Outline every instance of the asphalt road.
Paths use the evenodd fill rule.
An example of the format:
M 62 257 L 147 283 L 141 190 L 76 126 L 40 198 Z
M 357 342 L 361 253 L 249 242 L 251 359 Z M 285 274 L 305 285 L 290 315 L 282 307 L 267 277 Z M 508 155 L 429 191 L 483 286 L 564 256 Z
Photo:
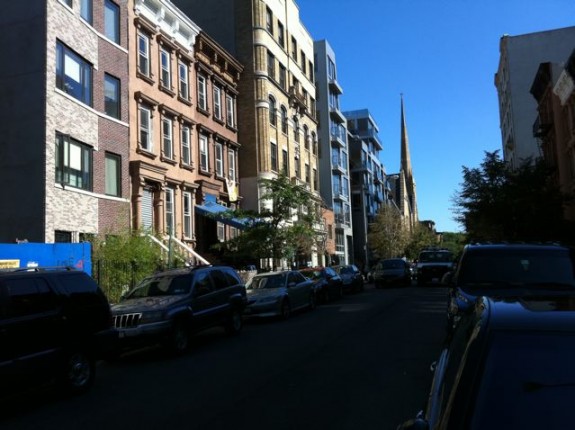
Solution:
M 64 398 L 47 389 L 34 391 L 3 405 L 0 421 L 0 429 L 166 429 L 299 429 L 394 429 L 401 422 L 414 416 L 424 405 L 432 375 L 429 367 L 440 351 L 445 321 L 446 291 L 439 287 L 417 287 L 376 290 L 368 286 L 365 291 L 319 307 L 313 311 L 295 314 L 287 321 L 249 321 L 239 336 L 228 338 L 221 329 L 213 329 L 195 336 L 192 349 L 182 357 L 169 357 L 159 348 L 152 348 L 123 357 L 119 362 L 99 364 L 96 384 L 90 392 L 80 397 Z

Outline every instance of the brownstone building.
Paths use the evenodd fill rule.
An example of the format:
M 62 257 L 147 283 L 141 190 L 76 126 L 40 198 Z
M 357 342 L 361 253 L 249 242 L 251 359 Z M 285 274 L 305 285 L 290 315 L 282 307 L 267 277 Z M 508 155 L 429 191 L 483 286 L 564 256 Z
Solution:
M 209 215 L 236 205 L 239 199 L 237 183 L 239 143 L 237 137 L 236 109 L 237 83 L 243 67 L 208 36 L 201 33 L 200 28 L 168 0 L 132 0 L 130 23 L 130 122 L 131 126 L 130 173 L 132 184 L 132 224 L 135 229 L 159 235 L 164 241 L 170 237 L 182 248 L 193 254 L 195 249 L 205 253 L 215 241 L 222 240 L 236 233 L 233 227 L 217 221 Z

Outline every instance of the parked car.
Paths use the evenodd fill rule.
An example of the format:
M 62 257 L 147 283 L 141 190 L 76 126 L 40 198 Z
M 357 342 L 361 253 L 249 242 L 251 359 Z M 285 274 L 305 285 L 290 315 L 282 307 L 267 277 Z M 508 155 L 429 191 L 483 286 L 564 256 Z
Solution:
M 96 371 L 96 360 L 103 358 L 113 350 L 117 334 L 112 325 L 110 308 L 107 298 L 97 284 L 87 273 L 70 268 L 59 268 L 11 269 L 0 273 L 0 385 L 3 394 L 18 389 L 56 380 L 67 392 L 78 393 L 87 391 L 93 384 Z
M 446 249 L 438 248 L 424 248 L 419 254 L 415 270 L 418 285 L 424 285 L 429 283 L 440 284 L 444 274 L 449 271 L 453 270 L 454 266 L 454 256 L 452 252 Z
M 344 291 L 350 292 L 354 292 L 363 291 L 363 276 L 361 272 L 355 264 L 344 264 L 346 265 L 336 266 L 335 265 L 334 270 L 340 275 L 343 282 L 343 287 Z
M 572 249 L 557 245 L 545 244 L 471 244 L 465 246 L 456 270 L 445 275 L 443 282 L 449 287 L 448 331 L 456 324 L 461 314 L 473 307 L 476 297 L 485 296 L 502 297 L 539 294 L 543 291 L 549 294 L 553 292 L 561 294 L 565 291 L 575 291 L 575 255 Z
M 333 268 L 329 267 L 318 267 L 314 268 L 309 268 L 301 269 L 300 271 L 304 276 L 313 281 L 315 294 L 319 302 L 326 303 L 335 299 L 341 298 L 343 295 L 343 282 L 341 278 Z
M 455 330 L 452 340 L 442 351 L 434 367 L 434 375 L 426 407 L 416 418 L 405 422 L 397 429 L 443 429 L 448 430 L 471 429 L 560 429 L 572 427 L 572 401 L 575 396 L 575 323 L 575 295 L 564 293 L 560 295 L 509 298 L 504 300 L 485 297 L 480 298 L 472 313 L 465 315 Z
M 245 310 L 245 315 L 250 316 L 267 317 L 278 316 L 284 319 L 289 318 L 292 312 L 304 308 L 314 309 L 316 304 L 316 297 L 314 291 L 313 282 L 297 270 L 289 270 L 287 271 L 280 271 L 257 274 L 246 284 L 247 290 L 248 304 Z
M 233 268 L 225 266 L 199 266 L 188 268 L 171 270 L 158 273 L 146 278 L 133 289 L 118 304 L 111 306 L 116 328 L 119 332 L 121 349 L 128 349 L 132 346 L 161 343 L 176 353 L 183 353 L 188 347 L 191 334 L 212 327 L 223 326 L 229 334 L 236 334 L 241 331 L 243 323 L 242 314 L 247 301 L 245 286 L 237 273 Z
M 393 259 L 384 259 L 377 263 L 372 272 L 372 277 L 376 288 L 381 288 L 388 285 L 400 285 L 407 286 L 411 285 L 411 275 L 410 264 L 403 259 L 399 258 Z

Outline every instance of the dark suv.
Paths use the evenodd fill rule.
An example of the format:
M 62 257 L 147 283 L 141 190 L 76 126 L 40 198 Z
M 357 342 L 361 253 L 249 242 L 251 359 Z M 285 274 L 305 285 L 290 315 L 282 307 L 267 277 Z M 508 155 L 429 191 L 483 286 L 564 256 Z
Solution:
M 440 283 L 444 274 L 447 272 L 452 270 L 454 266 L 454 257 L 453 253 L 446 249 L 436 248 L 427 248 L 420 252 L 416 266 L 417 285 L 423 285 L 431 282 L 436 283 Z
M 507 298 L 519 296 L 534 296 L 544 294 L 561 294 L 575 292 L 575 254 L 572 248 L 551 244 L 505 244 L 471 244 L 465 246 L 455 272 L 447 274 L 444 280 L 445 284 L 450 287 L 448 313 L 448 330 L 449 332 L 462 314 L 472 308 L 477 298 L 483 296 Z
M 0 271 L 0 385 L 4 394 L 11 388 L 22 388 L 56 379 L 67 390 L 74 393 L 86 391 L 93 384 L 95 373 L 95 361 L 106 356 L 114 346 L 117 333 L 113 328 L 109 303 L 96 282 L 85 272 L 69 268 L 36 268 Z
M 224 266 L 201 266 L 193 268 L 176 269 L 158 273 L 148 277 L 122 298 L 121 302 L 111 307 L 115 324 L 119 333 L 121 350 L 137 345 L 161 343 L 176 353 L 183 353 L 189 345 L 189 336 L 194 332 L 217 326 L 223 326 L 229 334 L 239 333 L 243 325 L 242 316 L 243 310 L 247 302 L 245 285 L 233 268 Z

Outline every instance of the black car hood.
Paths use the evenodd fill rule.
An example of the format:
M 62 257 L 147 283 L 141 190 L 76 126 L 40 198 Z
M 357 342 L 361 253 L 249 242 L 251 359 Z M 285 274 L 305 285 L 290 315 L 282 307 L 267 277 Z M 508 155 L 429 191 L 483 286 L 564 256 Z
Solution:
M 119 303 L 112 306 L 111 309 L 113 314 L 130 313 L 146 311 L 162 310 L 166 307 L 178 302 L 184 300 L 186 296 L 160 296 L 156 297 L 150 297 L 127 299 Z

